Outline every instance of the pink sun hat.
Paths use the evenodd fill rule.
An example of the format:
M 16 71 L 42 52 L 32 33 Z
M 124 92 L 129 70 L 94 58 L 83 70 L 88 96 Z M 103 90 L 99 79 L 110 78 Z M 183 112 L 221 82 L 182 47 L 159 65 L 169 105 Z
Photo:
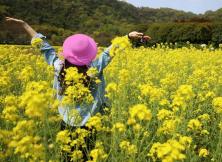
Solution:
M 77 34 L 70 36 L 67 38 L 65 40 L 63 44 L 63 50 L 62 54 L 66 60 L 75 65 L 79 66 L 88 65 L 95 59 L 98 49 L 97 50 L 97 45 L 93 38 L 90 37 L 84 34 Z

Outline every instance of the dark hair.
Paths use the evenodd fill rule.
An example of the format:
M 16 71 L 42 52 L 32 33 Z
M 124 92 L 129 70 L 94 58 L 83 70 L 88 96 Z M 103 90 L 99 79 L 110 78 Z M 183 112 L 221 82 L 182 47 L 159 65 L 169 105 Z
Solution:
M 82 66 L 78 66 L 71 63 L 66 60 L 65 60 L 61 70 L 58 77 L 58 80 L 60 84 L 61 89 L 59 93 L 61 95 L 63 95 L 65 91 L 68 86 L 65 81 L 65 77 L 66 73 L 65 69 L 67 69 L 71 67 L 76 67 L 78 69 L 78 73 L 82 73 L 84 75 L 83 82 L 84 86 L 86 87 L 90 87 L 90 78 L 87 74 L 88 68 L 86 65 Z

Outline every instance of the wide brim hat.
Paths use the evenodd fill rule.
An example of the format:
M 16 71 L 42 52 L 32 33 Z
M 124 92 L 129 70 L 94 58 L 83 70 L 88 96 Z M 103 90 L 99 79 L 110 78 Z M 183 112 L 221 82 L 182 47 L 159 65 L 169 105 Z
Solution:
M 97 52 L 98 51 L 96 41 L 95 43 L 94 39 L 87 35 L 83 34 L 77 34 L 70 36 L 67 38 L 65 40 L 63 44 L 63 50 L 62 54 L 66 60 L 75 65 L 81 66 L 86 65 L 88 65 L 95 59 Z

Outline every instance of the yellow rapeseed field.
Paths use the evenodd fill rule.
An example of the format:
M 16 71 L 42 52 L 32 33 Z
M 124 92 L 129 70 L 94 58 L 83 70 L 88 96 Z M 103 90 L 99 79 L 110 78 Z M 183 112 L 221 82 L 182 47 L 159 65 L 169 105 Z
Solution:
M 116 162 L 144 162 L 148 161 L 176 162 L 180 161 L 187 162 L 198 162 L 207 161 L 222 162 L 222 156 L 222 49 L 211 50 L 207 48 L 197 49 L 191 46 L 175 49 L 170 48 L 166 45 L 161 44 L 154 48 L 133 48 L 124 40 L 118 38 L 113 41 L 113 48 L 110 55 L 115 55 L 112 61 L 106 69 L 105 74 L 107 85 L 106 90 L 109 104 L 102 114 L 91 117 L 87 125 L 90 128 L 96 129 L 97 135 L 94 149 L 88 152 L 89 162 L 109 161 Z M 66 130 L 60 131 L 60 118 L 57 111 L 59 102 L 54 99 L 55 92 L 52 87 L 53 77 L 53 67 L 48 66 L 38 49 L 31 47 L 7 46 L 0 46 L 0 154 L 0 161 L 21 162 L 25 161 L 36 162 L 46 161 L 56 162 L 61 160 L 61 152 L 66 152 L 70 154 L 73 161 L 82 161 L 83 154 L 78 148 L 85 146 L 84 138 L 89 133 L 85 130 L 78 129 L 74 131 Z M 73 97 L 79 97 L 82 93 L 87 94 L 87 90 L 82 87 L 77 92 L 67 96 L 66 103 Z M 76 76 L 68 78 L 78 79 L 75 69 L 70 69 Z M 88 100 L 93 99 L 88 95 L 84 95 Z M 70 144 L 76 148 L 75 150 L 70 149 Z M 88 73 L 96 73 L 92 68 Z M 78 118 L 77 112 L 72 113 Z M 101 83 L 97 79 L 97 84 Z

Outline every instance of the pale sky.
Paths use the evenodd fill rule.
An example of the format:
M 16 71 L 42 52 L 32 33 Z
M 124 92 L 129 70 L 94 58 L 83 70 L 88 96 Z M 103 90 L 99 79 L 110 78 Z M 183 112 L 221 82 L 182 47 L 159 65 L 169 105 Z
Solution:
M 212 10 L 214 11 L 220 8 L 222 8 L 222 0 L 125 0 L 128 1 L 128 2 L 133 4 L 136 6 L 140 7 L 142 6 L 154 8 L 166 7 L 180 10 L 189 11 L 196 13 L 203 13 L 208 10 Z

